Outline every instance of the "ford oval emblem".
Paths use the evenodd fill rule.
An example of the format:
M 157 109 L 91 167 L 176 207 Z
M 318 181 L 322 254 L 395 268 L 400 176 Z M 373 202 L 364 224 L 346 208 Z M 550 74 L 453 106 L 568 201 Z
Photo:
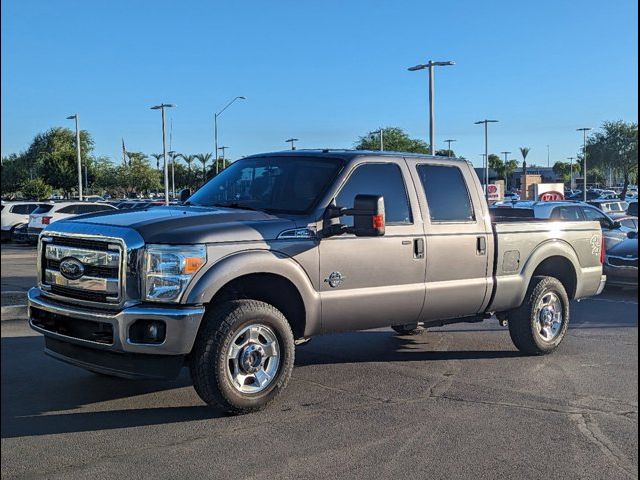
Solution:
M 83 264 L 75 258 L 71 257 L 68 257 L 61 260 L 59 267 L 60 273 L 66 278 L 70 280 L 76 280 L 82 277 L 85 269 Z

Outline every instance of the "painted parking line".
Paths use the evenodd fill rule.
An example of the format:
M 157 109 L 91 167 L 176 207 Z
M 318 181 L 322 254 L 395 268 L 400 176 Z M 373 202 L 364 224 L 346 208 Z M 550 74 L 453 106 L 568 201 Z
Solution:
M 586 298 L 588 299 L 583 299 L 582 302 L 593 301 L 600 302 L 625 304 L 634 305 L 638 305 L 638 301 L 623 300 L 619 300 L 600 298 Z

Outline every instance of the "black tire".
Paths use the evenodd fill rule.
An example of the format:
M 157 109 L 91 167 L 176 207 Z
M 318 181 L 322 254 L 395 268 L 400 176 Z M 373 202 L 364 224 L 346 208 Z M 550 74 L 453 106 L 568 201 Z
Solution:
M 390 327 L 399 335 L 407 336 L 420 335 L 426 333 L 427 330 L 423 327 L 416 324 L 410 324 L 406 325 L 399 325 Z
M 219 406 L 229 413 L 238 414 L 248 413 L 260 410 L 277 397 L 285 388 L 290 378 L 294 363 L 295 349 L 291 327 L 282 313 L 270 304 L 253 300 L 234 300 L 222 304 L 207 313 L 189 359 L 189 367 L 194 387 L 199 396 L 210 406 Z M 243 393 L 233 383 L 229 373 L 229 362 L 227 355 L 235 336 L 244 329 L 256 323 L 268 327 L 277 339 L 279 350 L 279 361 L 277 370 L 266 388 L 258 393 Z
M 560 344 L 566 335 L 570 318 L 570 312 L 569 299 L 565 289 L 561 282 L 554 277 L 538 276 L 532 279 L 525 300 L 521 306 L 508 314 L 508 325 L 511 338 L 515 346 L 522 352 L 529 355 L 543 355 L 553 352 Z M 555 336 L 547 340 L 540 331 L 538 323 L 540 313 L 537 307 L 547 294 L 554 294 L 561 302 L 562 316 L 561 325 Z

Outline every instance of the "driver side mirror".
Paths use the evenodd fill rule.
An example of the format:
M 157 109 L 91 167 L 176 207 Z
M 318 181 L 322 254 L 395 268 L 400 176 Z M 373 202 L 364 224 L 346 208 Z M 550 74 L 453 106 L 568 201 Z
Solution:
M 179 197 L 180 203 L 185 203 L 191 195 L 191 191 L 189 188 L 185 188 L 179 192 Z
M 632 239 L 637 239 L 638 237 L 638 232 L 636 231 L 629 231 L 627 234 L 627 238 Z
M 353 227 L 348 227 L 338 224 L 329 226 L 327 237 L 344 233 L 350 233 L 360 237 L 372 237 L 383 236 L 385 233 L 385 212 L 384 197 L 379 195 L 360 194 L 355 196 L 353 208 L 350 209 L 338 207 L 331 207 L 327 212 L 328 219 L 337 218 L 344 216 L 353 216 Z

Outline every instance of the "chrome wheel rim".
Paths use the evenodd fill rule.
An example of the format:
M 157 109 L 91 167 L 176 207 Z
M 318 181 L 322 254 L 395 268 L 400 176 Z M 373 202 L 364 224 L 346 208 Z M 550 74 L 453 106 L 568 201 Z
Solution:
M 535 316 L 535 326 L 538 333 L 542 340 L 546 342 L 552 342 L 559 336 L 564 322 L 563 315 L 563 308 L 562 303 L 558 295 L 552 292 L 548 292 L 542 296 L 537 305 Z
M 276 376 L 280 362 L 280 347 L 277 337 L 271 328 L 261 324 L 252 324 L 239 331 L 234 337 L 228 349 L 226 358 L 227 374 L 234 388 L 244 394 L 260 393 L 272 383 Z

